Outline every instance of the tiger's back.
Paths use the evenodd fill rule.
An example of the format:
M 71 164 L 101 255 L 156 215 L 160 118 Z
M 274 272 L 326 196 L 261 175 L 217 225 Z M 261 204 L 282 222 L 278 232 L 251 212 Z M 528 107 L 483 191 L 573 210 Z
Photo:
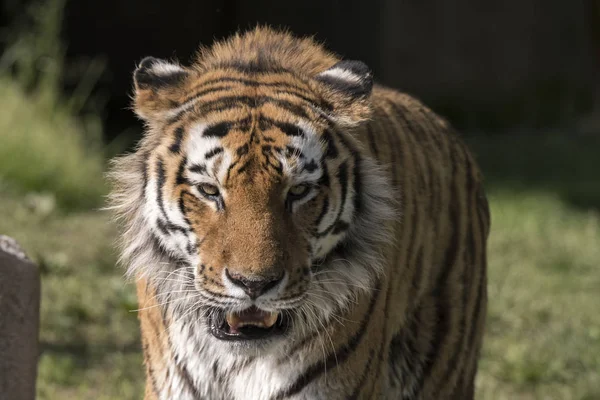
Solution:
M 382 391 L 383 398 L 422 399 L 468 399 L 474 397 L 474 382 L 483 335 L 487 303 L 486 246 L 490 223 L 488 203 L 483 190 L 481 173 L 472 155 L 447 122 L 411 96 L 382 87 L 376 87 L 372 97 L 374 114 L 371 122 L 356 133 L 365 151 L 388 167 L 391 184 L 400 195 L 399 208 L 400 220 L 396 227 L 397 247 L 389 250 L 390 264 L 386 274 L 390 279 L 388 288 L 391 298 L 389 307 L 397 309 L 388 314 L 387 340 L 389 345 L 388 359 L 382 363 L 381 376 L 387 376 L 387 390 Z
M 146 58 L 135 73 L 135 109 L 149 129 L 136 152 L 115 162 L 113 204 L 124 221 L 123 252 L 130 274 L 138 279 L 138 295 L 146 371 L 146 399 L 423 399 L 472 399 L 486 309 L 486 244 L 490 221 L 481 174 L 471 154 L 446 122 L 410 96 L 376 85 L 373 89 L 370 73 L 362 63 L 341 61 L 312 41 L 261 28 L 213 46 L 192 69 Z M 249 314 L 261 319 L 252 331 L 238 330 L 238 322 Z M 258 294 L 250 288 L 265 279 Z

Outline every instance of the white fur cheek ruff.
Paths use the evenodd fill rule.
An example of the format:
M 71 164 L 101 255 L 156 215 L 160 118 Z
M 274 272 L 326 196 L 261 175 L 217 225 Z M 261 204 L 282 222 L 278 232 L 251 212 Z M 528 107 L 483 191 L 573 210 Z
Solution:
M 307 305 L 312 308 L 306 314 L 312 327 L 319 327 L 321 323 L 344 313 L 353 303 L 361 292 L 371 292 L 384 271 L 384 248 L 393 242 L 390 224 L 397 216 L 397 202 L 383 171 L 372 160 L 363 159 L 361 163 L 362 203 L 361 213 L 357 215 L 349 230 L 343 235 L 328 235 L 322 239 L 327 247 L 333 248 L 342 240 L 348 240 L 350 251 L 346 258 L 333 258 L 314 273 L 312 282 L 309 288 Z

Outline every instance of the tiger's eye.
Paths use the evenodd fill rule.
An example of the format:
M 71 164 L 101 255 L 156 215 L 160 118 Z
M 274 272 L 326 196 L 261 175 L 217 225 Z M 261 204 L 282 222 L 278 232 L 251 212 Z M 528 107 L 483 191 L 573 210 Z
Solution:
M 289 191 L 289 194 L 296 198 L 301 197 L 307 194 L 309 190 L 309 186 L 304 184 L 300 184 L 298 185 L 292 186 Z
M 198 187 L 199 191 L 204 195 L 209 196 L 218 196 L 219 194 L 219 190 L 216 186 L 209 184 L 200 184 Z

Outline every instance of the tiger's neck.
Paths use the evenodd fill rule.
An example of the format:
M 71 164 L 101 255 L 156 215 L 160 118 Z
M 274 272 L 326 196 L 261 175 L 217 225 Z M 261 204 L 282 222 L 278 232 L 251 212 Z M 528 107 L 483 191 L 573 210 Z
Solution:
M 381 290 L 372 295 L 366 295 L 348 314 L 324 324 L 323 328 L 289 342 L 272 351 L 253 355 L 246 352 L 236 352 L 209 335 L 203 325 L 179 318 L 171 318 L 157 300 L 154 290 L 146 280 L 140 279 L 137 285 L 146 376 L 146 399 L 169 399 L 194 400 L 204 398 L 213 400 L 248 399 L 251 392 L 253 399 L 281 399 L 295 395 L 297 399 L 326 398 L 337 398 L 341 395 L 333 388 L 356 372 L 344 366 L 349 360 L 351 364 L 380 356 L 379 346 L 385 341 L 381 327 L 369 326 L 361 320 L 368 311 L 377 313 L 385 300 L 385 290 Z M 362 371 L 363 379 L 378 380 L 377 369 Z M 347 349 L 349 343 L 356 343 L 357 349 Z

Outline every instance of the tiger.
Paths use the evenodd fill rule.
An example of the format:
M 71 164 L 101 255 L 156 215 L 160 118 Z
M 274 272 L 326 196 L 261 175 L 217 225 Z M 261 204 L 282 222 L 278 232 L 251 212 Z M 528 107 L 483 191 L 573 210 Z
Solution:
M 486 249 L 490 218 L 481 172 L 473 155 L 450 124 L 414 97 L 375 83 L 370 69 L 363 62 L 343 59 L 313 37 L 298 37 L 288 31 L 258 26 L 201 48 L 189 66 L 149 56 L 141 60 L 133 73 L 132 109 L 144 124 L 144 132 L 135 150 L 112 160 L 110 206 L 122 230 L 118 238 L 121 260 L 136 285 L 145 373 L 145 399 L 275 400 L 292 399 L 473 399 L 487 306 Z

